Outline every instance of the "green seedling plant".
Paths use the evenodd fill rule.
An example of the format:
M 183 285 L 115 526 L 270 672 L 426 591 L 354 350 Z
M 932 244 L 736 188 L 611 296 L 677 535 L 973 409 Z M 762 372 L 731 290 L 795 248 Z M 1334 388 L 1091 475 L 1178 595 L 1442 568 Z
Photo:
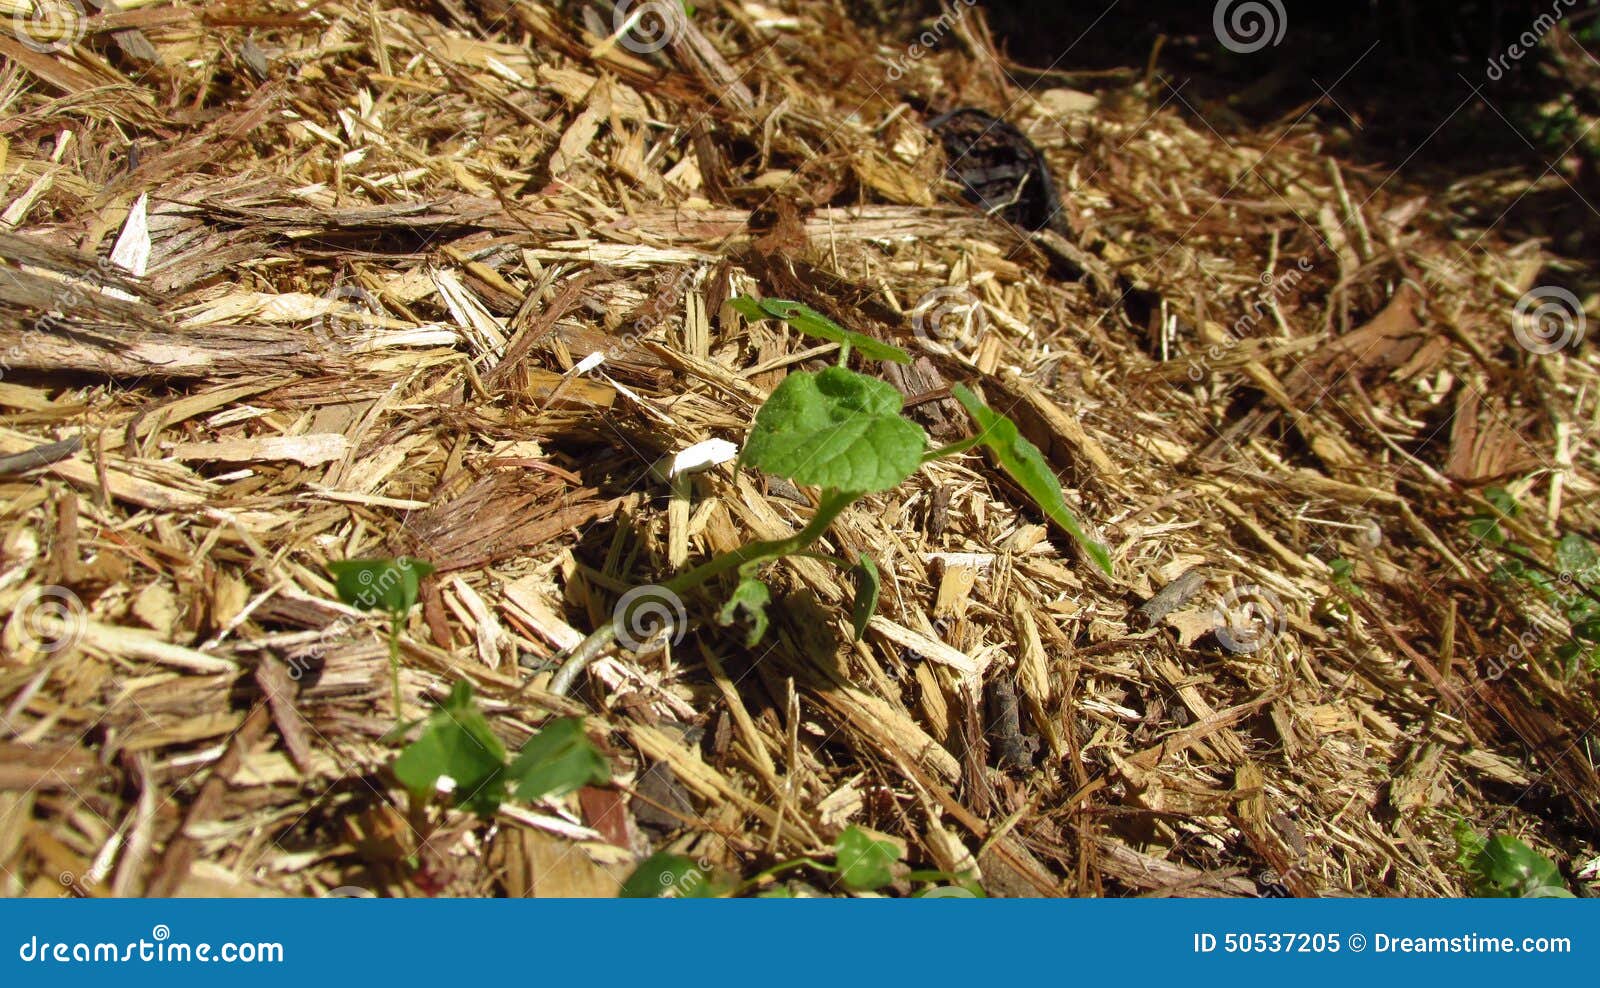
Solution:
M 842 831 L 834 846 L 834 859 L 831 863 L 806 857 L 784 861 L 743 880 L 703 867 L 684 855 L 664 851 L 656 853 L 641 863 L 624 883 L 618 895 L 625 898 L 701 898 L 736 897 L 754 892 L 761 898 L 789 898 L 790 893 L 782 884 L 767 888 L 781 876 L 802 869 L 833 875 L 844 892 L 856 894 L 875 892 L 891 885 L 898 878 L 930 885 L 920 895 L 957 895 L 961 897 L 985 897 L 982 887 L 969 878 L 932 870 L 908 870 L 896 866 L 902 854 L 897 844 L 852 824 Z
M 586 737 L 581 718 L 556 718 L 533 735 L 515 757 L 511 759 L 473 698 L 471 684 L 460 680 L 437 708 L 421 721 L 421 733 L 401 752 L 391 768 L 396 778 L 411 794 L 414 806 L 424 806 L 447 788 L 455 806 L 488 818 L 508 797 L 530 802 L 548 795 L 561 795 L 588 784 L 604 784 L 610 780 L 609 762 Z M 399 639 L 405 620 L 418 599 L 421 580 L 436 570 L 429 562 L 401 557 L 346 560 L 329 564 L 340 600 L 363 611 L 382 611 L 390 617 L 389 652 L 396 721 L 403 715 L 399 675 Z M 407 732 L 419 722 L 397 727 L 391 736 Z
M 1344 596 L 1331 594 L 1319 601 L 1315 612 L 1319 617 L 1340 621 L 1348 621 L 1353 613 L 1346 597 L 1365 597 L 1364 591 L 1354 581 L 1355 563 L 1340 556 L 1329 561 L 1330 587 Z
M 1504 557 L 1492 572 L 1492 579 L 1502 583 L 1522 583 L 1544 599 L 1568 621 L 1568 634 L 1551 651 L 1568 676 L 1576 675 L 1582 668 L 1600 671 L 1600 602 L 1593 589 L 1600 576 L 1600 553 L 1585 537 L 1573 532 L 1563 533 L 1552 548 L 1553 564 L 1543 562 L 1528 546 L 1513 540 L 1506 532 L 1506 522 L 1516 518 L 1522 509 L 1505 489 L 1496 487 L 1485 490 L 1485 499 L 1491 510 L 1474 516 L 1467 524 L 1470 535 Z
M 335 590 L 341 601 L 363 611 L 382 611 L 390 617 L 388 643 L 394 711 L 397 722 L 402 718 L 402 695 L 400 681 L 400 638 L 407 617 L 417 601 L 421 580 L 435 571 L 435 567 L 425 561 L 402 557 L 358 559 L 330 562 L 328 568 L 335 581 Z
M 779 319 L 802 333 L 839 344 L 837 364 L 822 370 L 791 372 L 758 410 L 739 462 L 800 484 L 820 488 L 819 502 L 808 524 L 789 538 L 748 543 L 661 583 L 659 590 L 675 598 L 724 575 L 737 575 L 737 582 L 717 618 L 723 625 L 745 622 L 748 644 L 754 645 L 765 632 L 771 592 L 759 576 L 762 569 L 787 556 L 803 555 L 833 564 L 852 574 L 856 590 L 850 618 L 858 640 L 875 610 L 879 587 L 878 566 L 865 554 L 852 561 L 814 552 L 812 548 L 844 510 L 864 496 L 893 489 L 929 462 L 983 446 L 1051 521 L 1077 541 L 1093 564 L 1109 577 L 1113 569 L 1107 548 L 1088 536 L 1066 504 L 1061 485 L 1038 448 L 1021 436 L 1015 424 L 958 383 L 951 390 L 977 426 L 977 435 L 931 451 L 923 428 L 902 414 L 903 397 L 890 384 L 848 368 L 851 353 L 873 360 L 908 363 L 911 357 L 902 349 L 845 328 L 800 302 L 742 296 L 729 301 L 732 308 L 751 320 Z M 579 674 L 616 640 L 629 615 L 620 612 L 570 652 L 550 682 L 551 693 L 568 693 Z
M 1477 832 L 1463 820 L 1458 820 L 1453 832 L 1459 847 L 1457 862 L 1467 874 L 1471 894 L 1475 897 L 1500 898 L 1575 898 L 1565 885 L 1555 864 L 1517 838 L 1502 834 L 1487 838 Z
M 485 714 L 474 701 L 470 683 L 456 682 L 447 698 L 425 719 L 420 735 L 405 748 L 392 766 L 393 774 L 412 796 L 413 804 L 421 807 L 447 789 L 454 805 L 487 818 L 506 800 L 533 801 L 548 796 L 560 796 L 587 785 L 602 785 L 611 781 L 609 761 L 587 737 L 581 717 L 554 718 L 534 733 L 513 758 L 491 730 Z

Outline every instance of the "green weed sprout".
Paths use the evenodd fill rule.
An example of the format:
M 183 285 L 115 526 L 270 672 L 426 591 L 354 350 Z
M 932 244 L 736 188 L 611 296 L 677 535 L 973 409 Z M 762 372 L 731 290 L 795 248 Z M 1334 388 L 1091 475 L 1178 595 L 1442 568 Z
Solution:
M 441 790 L 441 781 L 448 778 L 450 794 L 455 806 L 489 818 L 508 797 L 530 802 L 548 795 L 561 795 L 590 784 L 603 785 L 611 779 L 609 762 L 587 737 L 581 717 L 562 717 L 550 721 L 531 737 L 513 759 L 491 730 L 486 716 L 473 700 L 471 684 L 458 680 L 443 703 L 425 721 L 421 733 L 402 752 L 391 767 L 396 778 L 408 789 L 417 807 L 425 804 Z
M 729 304 L 749 319 L 781 319 L 802 333 L 839 343 L 838 365 L 816 372 L 791 372 L 759 409 L 738 462 L 820 490 L 819 504 L 808 525 L 788 538 L 754 542 L 718 556 L 659 585 L 660 595 L 672 599 L 728 573 L 740 578 L 718 620 L 727 626 L 743 615 L 749 626 L 748 643 L 753 645 L 764 634 L 770 592 L 757 576 L 762 568 L 787 556 L 805 554 L 850 570 L 857 586 L 851 621 L 858 640 L 877 604 L 878 566 L 865 554 L 853 563 L 808 551 L 847 507 L 864 495 L 893 489 L 926 463 L 983 446 L 1046 515 L 1078 542 L 1098 568 L 1109 576 L 1113 568 L 1106 548 L 1086 534 L 1065 503 L 1061 485 L 1038 448 L 1021 436 L 1015 424 L 958 383 L 951 390 L 978 427 L 976 436 L 930 451 L 923 427 L 902 415 L 902 395 L 887 383 L 847 368 L 852 351 L 873 360 L 907 363 L 912 358 L 898 347 L 847 329 L 799 302 L 741 296 Z M 577 678 L 627 628 L 628 608 L 619 606 L 612 619 L 570 651 L 550 683 L 550 693 L 566 695 Z
M 400 682 L 399 639 L 407 616 L 417 600 L 421 580 L 435 571 L 435 566 L 423 561 L 401 557 L 360 559 L 331 562 L 327 566 L 335 581 L 335 588 L 340 600 L 363 611 L 382 611 L 390 616 L 390 626 L 388 639 L 394 711 L 397 722 L 402 716 L 402 699 Z
M 1475 832 L 1465 820 L 1458 820 L 1453 831 L 1459 847 L 1457 862 L 1467 874 L 1472 896 L 1483 898 L 1574 898 L 1573 894 L 1567 889 L 1555 864 L 1517 838 L 1504 834 L 1486 837 Z
M 618 893 L 621 898 L 699 898 L 738 897 L 767 885 L 788 872 L 803 869 L 834 875 L 838 889 L 855 894 L 876 892 L 891 885 L 897 878 L 928 885 L 916 897 L 986 898 L 982 885 L 970 877 L 934 870 L 908 870 L 898 863 L 902 852 L 897 845 L 855 825 L 845 827 L 835 843 L 833 864 L 805 856 L 781 862 L 743 881 L 685 856 L 665 851 L 655 853 L 637 866 Z M 782 885 L 757 894 L 762 898 L 790 897 Z

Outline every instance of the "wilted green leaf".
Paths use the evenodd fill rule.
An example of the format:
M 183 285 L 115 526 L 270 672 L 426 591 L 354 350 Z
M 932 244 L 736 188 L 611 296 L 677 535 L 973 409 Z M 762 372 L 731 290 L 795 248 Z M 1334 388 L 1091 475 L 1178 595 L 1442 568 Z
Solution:
M 851 616 L 855 639 L 859 641 L 876 609 L 880 588 L 879 572 L 873 560 L 863 554 L 851 571 L 856 586 Z
M 922 428 L 899 415 L 903 398 L 891 385 L 837 366 L 816 373 L 792 372 L 762 405 L 740 459 L 743 463 L 798 482 L 860 494 L 894 488 L 918 468 L 926 439 Z
M 531 801 L 547 795 L 560 795 L 590 784 L 603 784 L 610 780 L 609 762 L 595 747 L 584 732 L 582 718 L 569 717 L 551 721 L 531 737 L 507 770 L 507 778 L 518 799 Z
M 330 562 L 327 567 L 335 579 L 335 587 L 339 597 L 346 604 L 366 611 L 379 610 L 392 614 L 405 615 L 414 605 L 418 596 L 420 580 L 435 571 L 435 567 L 425 561 L 401 557 L 397 559 L 385 558 L 361 559 Z
M 846 828 L 836 842 L 836 863 L 841 880 L 849 888 L 856 891 L 874 890 L 888 885 L 893 879 L 891 867 L 899 856 L 899 850 L 893 842 L 875 838 L 859 827 L 853 825 Z
M 990 409 L 962 384 L 954 384 L 951 391 L 973 418 L 979 430 L 981 442 L 993 452 L 1000 465 L 1028 494 L 1045 514 L 1079 543 L 1098 567 L 1108 576 L 1112 575 L 1111 560 L 1105 546 L 1087 536 L 1065 502 L 1060 482 L 1037 447 L 1021 436 L 1015 424 L 1007 417 Z
M 427 800 L 435 794 L 441 776 L 454 781 L 453 796 L 456 805 L 488 817 L 494 812 L 504 795 L 504 747 L 491 731 L 484 715 L 472 700 L 471 685 L 463 681 L 457 683 L 444 703 L 428 717 L 419 737 L 404 749 L 392 766 L 395 777 L 420 800 Z
M 861 333 L 846 329 L 819 312 L 801 303 L 775 299 L 755 299 L 749 296 L 740 296 L 729 301 L 731 306 L 749 319 L 776 318 L 787 322 L 802 333 L 846 345 L 866 358 L 908 364 L 911 358 L 904 350 Z
M 624 883 L 618 895 L 625 898 L 658 898 L 669 894 L 681 898 L 701 898 L 714 896 L 716 892 L 712 879 L 689 858 L 667 852 L 657 852 L 640 864 Z
M 764 635 L 769 625 L 766 609 L 771 600 L 770 589 L 758 579 L 750 577 L 742 579 L 719 612 L 718 621 L 723 627 L 732 626 L 742 620 L 749 622 L 745 645 L 754 647 Z

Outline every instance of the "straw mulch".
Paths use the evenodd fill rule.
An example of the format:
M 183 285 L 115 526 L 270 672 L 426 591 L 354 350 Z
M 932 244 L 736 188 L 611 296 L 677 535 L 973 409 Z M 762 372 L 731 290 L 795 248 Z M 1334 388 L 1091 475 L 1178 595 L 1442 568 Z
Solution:
M 1595 532 L 1597 387 L 1589 349 L 1533 356 L 1513 341 L 1513 306 L 1552 263 L 1539 247 L 1460 225 L 1445 194 L 1326 155 L 1309 123 L 1221 137 L 1156 75 L 1086 92 L 1063 76 L 1021 88 L 973 12 L 923 58 L 831 3 L 702 4 L 655 53 L 611 40 L 612 13 L 523 2 L 182 4 L 126 1 L 50 51 L 0 35 L 0 350 L 0 616 L 0 873 L 7 895 L 315 895 L 351 885 L 385 895 L 606 895 L 650 851 L 667 847 L 744 876 L 798 855 L 824 856 L 849 823 L 893 836 L 917 866 L 980 873 L 990 895 L 1460 895 L 1452 824 L 1517 834 L 1568 867 L 1589 859 L 1600 810 L 1591 679 L 1566 676 L 1544 656 L 1565 628 L 1547 603 L 1489 576 L 1501 559 L 1468 530 L 1490 483 L 1518 495 L 1517 541 L 1540 548 L 1561 531 Z M 543 692 L 555 653 L 608 619 L 620 593 L 746 541 L 792 533 L 810 513 L 809 494 L 726 463 L 669 486 L 649 469 L 660 459 L 711 437 L 740 442 L 756 407 L 784 375 L 832 352 L 771 322 L 748 324 L 722 303 L 740 291 L 800 300 L 917 354 L 915 365 L 884 370 L 937 442 L 966 434 L 948 384 L 967 382 L 1022 422 L 1114 554 L 1116 581 L 1102 581 L 982 455 L 941 463 L 848 511 L 828 538 L 836 552 L 877 558 L 884 595 L 864 642 L 850 640 L 848 583 L 812 559 L 776 566 L 774 628 L 758 649 L 714 623 L 714 593 L 684 601 L 693 628 L 667 647 L 608 653 L 569 701 Z M 616 785 L 476 817 L 412 809 L 385 770 L 394 756 L 383 621 L 337 602 L 328 561 L 402 553 L 437 564 L 404 639 L 404 692 L 413 717 L 465 678 L 512 748 L 553 712 L 582 712 L 614 760 Z M 1035 236 L 960 202 L 927 119 L 960 104 L 984 108 L 1020 126 L 1052 163 L 1067 222 Z M 1243 641 L 1218 641 L 1218 612 L 1253 621 Z

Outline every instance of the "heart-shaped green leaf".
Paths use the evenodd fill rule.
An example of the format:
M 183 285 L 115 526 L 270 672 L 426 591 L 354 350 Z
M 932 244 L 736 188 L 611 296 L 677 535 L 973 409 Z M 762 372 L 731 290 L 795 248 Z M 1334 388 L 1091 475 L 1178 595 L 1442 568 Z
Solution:
M 341 601 L 365 611 L 379 610 L 392 614 L 404 615 L 415 605 L 418 596 L 420 580 L 435 571 L 435 567 L 421 560 L 402 557 L 397 559 L 381 558 L 336 561 L 328 564 L 328 569 L 335 579 L 335 588 Z
M 1046 515 L 1079 543 L 1094 562 L 1108 577 L 1113 574 L 1109 554 L 1102 544 L 1088 537 L 1066 504 L 1060 483 L 1039 448 L 1021 436 L 1016 426 L 1008 417 L 989 408 L 962 384 L 954 384 L 951 391 L 972 417 L 980 432 L 979 441 L 993 452 L 1002 469 L 1014 479 Z
M 610 780 L 609 763 L 584 733 L 582 718 L 568 717 L 552 721 L 531 737 L 507 770 L 507 777 L 518 799 L 531 801 L 547 795 L 560 795 L 590 784 L 603 784 Z
M 926 439 L 921 427 L 899 415 L 903 397 L 889 384 L 837 366 L 818 372 L 795 372 L 783 381 L 757 413 L 741 462 L 800 483 L 859 493 L 887 490 L 897 486 L 919 467 Z
M 730 300 L 730 306 L 749 319 L 777 318 L 785 321 L 804 334 L 839 343 L 870 359 L 901 363 L 910 363 L 910 354 L 900 348 L 861 333 L 846 329 L 819 312 L 802 303 L 776 299 L 756 299 L 750 296 L 740 296 Z
M 855 640 L 860 640 L 876 608 L 880 590 L 880 581 L 879 572 L 873 560 L 863 554 L 851 571 L 856 587 L 852 610 L 852 623 Z
M 699 868 L 694 861 L 686 857 L 668 852 L 657 852 L 640 864 L 625 882 L 619 892 L 619 898 L 659 898 L 671 893 L 675 898 L 706 898 L 718 895 L 718 887 L 711 876 Z
M 891 867 L 899 857 L 899 850 L 893 842 L 878 839 L 859 827 L 852 825 L 845 829 L 836 842 L 836 866 L 841 879 L 848 888 L 858 891 L 874 890 L 890 884 L 893 879 Z
M 1558 870 L 1552 862 L 1516 838 L 1502 834 L 1489 839 L 1469 867 L 1475 880 L 1474 894 L 1486 897 L 1564 898 L 1574 897 L 1566 888 Z
M 458 806 L 488 817 L 494 813 L 504 795 L 504 747 L 492 732 L 484 715 L 472 700 L 471 685 L 463 681 L 457 683 L 446 700 L 427 720 L 420 736 L 399 755 L 392 768 L 395 777 L 420 800 L 427 800 L 435 794 L 441 777 L 448 777 L 453 783 L 453 799 Z

